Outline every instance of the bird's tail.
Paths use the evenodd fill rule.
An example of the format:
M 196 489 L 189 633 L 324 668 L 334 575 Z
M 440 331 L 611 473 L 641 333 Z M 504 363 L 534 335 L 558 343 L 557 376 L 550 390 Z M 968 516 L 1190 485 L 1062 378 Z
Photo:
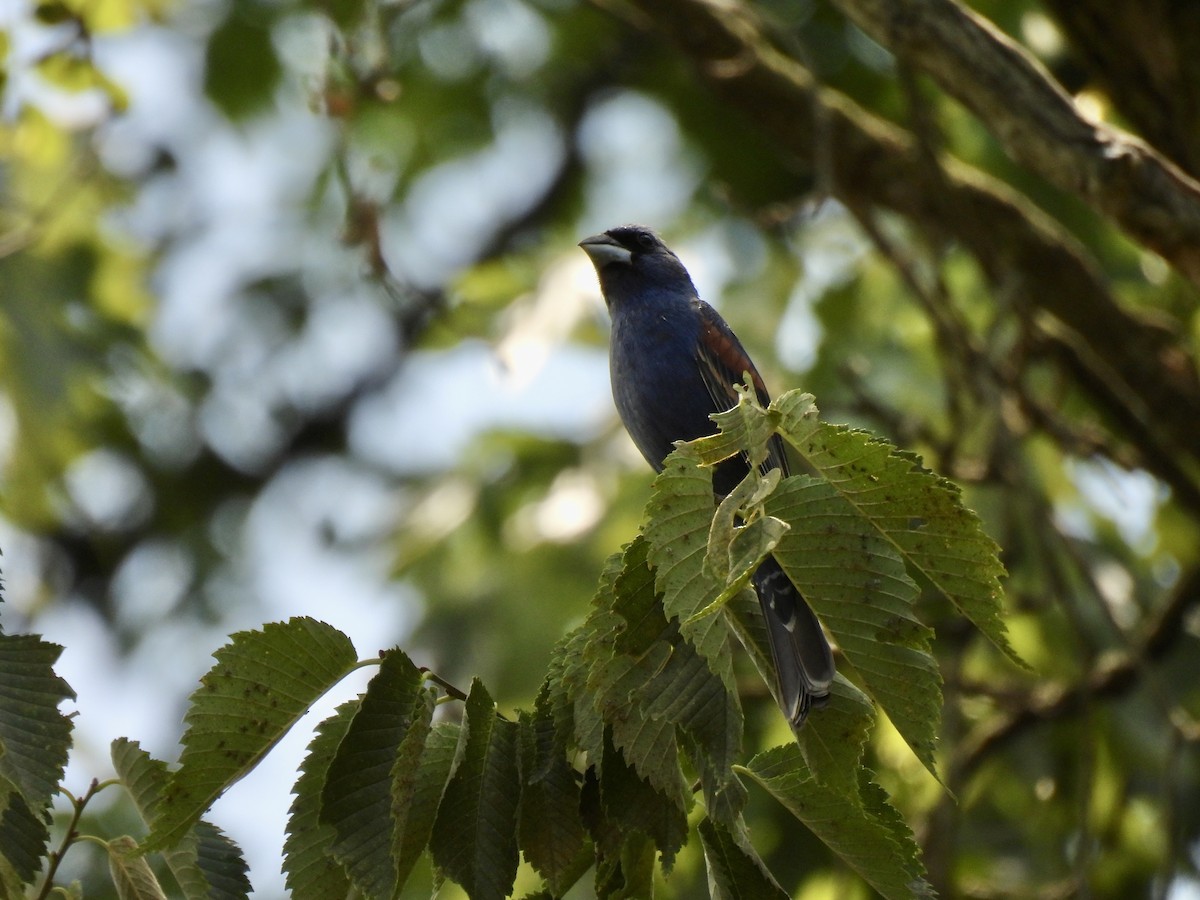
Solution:
M 776 672 L 777 700 L 794 729 L 799 729 L 812 706 L 820 706 L 827 700 L 836 669 L 829 645 L 815 614 L 773 557 L 768 556 L 752 577 L 766 620 L 770 646 Z

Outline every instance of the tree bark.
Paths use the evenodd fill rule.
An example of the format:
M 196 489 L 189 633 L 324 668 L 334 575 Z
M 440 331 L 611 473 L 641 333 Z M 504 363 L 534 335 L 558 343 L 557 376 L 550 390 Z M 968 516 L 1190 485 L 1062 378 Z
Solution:
M 879 206 L 902 214 L 939 241 L 958 241 L 974 255 L 1001 298 L 1032 315 L 1039 310 L 1066 328 L 1071 360 L 1088 370 L 1078 384 L 1143 451 L 1147 466 L 1176 489 L 1194 514 L 1200 516 L 1200 486 L 1193 471 L 1200 460 L 1200 383 L 1190 351 L 1170 331 L 1121 307 L 1089 254 L 1064 228 L 1010 187 L 955 159 L 932 160 L 929 152 L 910 133 L 867 112 L 837 92 L 818 86 L 805 67 L 773 46 L 755 15 L 746 6 L 715 0 L 633 0 L 643 20 L 668 35 L 690 59 L 714 92 L 769 134 L 781 147 L 812 164 L 827 164 L 831 191 L 850 205 Z M 1045 332 L 1056 342 L 1065 338 L 1052 328 Z
M 944 91 L 970 109 L 1016 161 L 1063 190 L 1074 194 L 1122 228 L 1130 237 L 1163 257 L 1193 283 L 1200 285 L 1200 184 L 1148 144 L 1107 124 L 1090 122 L 1079 113 L 1075 104 L 1035 58 L 984 18 L 950 0 L 834 0 L 835 4 L 864 31 L 906 63 L 930 76 Z

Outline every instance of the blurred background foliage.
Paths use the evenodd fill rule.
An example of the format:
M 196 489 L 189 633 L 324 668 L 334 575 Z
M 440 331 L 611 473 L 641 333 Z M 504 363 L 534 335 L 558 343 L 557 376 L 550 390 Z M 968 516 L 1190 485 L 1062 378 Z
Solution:
M 608 398 L 603 305 L 578 239 L 625 221 L 658 227 L 749 347 L 775 392 L 798 386 L 815 393 L 825 419 L 871 428 L 956 480 L 1004 550 L 1012 640 L 1033 670 L 1016 672 L 946 609 L 927 603 L 946 682 L 942 791 L 881 722 L 871 763 L 922 842 L 933 883 L 946 897 L 1200 896 L 1198 516 L 1185 488 L 1200 481 L 1197 425 L 1175 425 L 1177 456 L 1163 461 L 1135 415 L 1116 415 L 1058 344 L 1036 297 L 1011 295 L 955 232 L 966 220 L 938 223 L 839 204 L 820 142 L 807 159 L 761 127 L 753 112 L 721 100 L 648 6 L 551 0 L 179 0 L 14 0 L 3 7 L 0 157 L 0 534 L 6 585 L 4 629 L 37 631 L 66 646 L 61 672 L 81 695 L 71 782 L 106 776 L 107 741 L 123 733 L 174 759 L 184 699 L 228 632 L 307 613 L 350 633 L 363 657 L 395 643 L 457 685 L 479 674 L 504 707 L 531 704 L 554 642 L 584 615 L 603 560 L 634 535 L 651 476 L 619 427 Z M 1010 159 L 982 123 L 824 3 L 795 0 L 753 6 L 774 44 L 858 106 L 919 135 L 932 152 L 998 178 L 1059 224 L 1128 315 L 1155 328 L 1165 350 L 1144 363 L 1192 386 L 1200 327 L 1196 287 L 1098 213 Z M 972 6 L 1036 56 L 1091 115 L 1137 131 L 1139 86 L 1118 79 L 1058 2 L 980 0 Z M 819 844 L 752 791 L 752 836 L 770 867 L 798 897 L 867 895 Z M 297 749 L 277 777 L 238 786 L 212 816 L 246 847 L 261 896 L 283 891 L 276 863 Z M 1170 103 L 1186 104 L 1200 23 L 1177 10 L 1157 35 L 1177 72 Z M 762 687 L 748 677 L 750 748 L 786 741 L 786 730 Z M 705 891 L 699 849 L 684 852 L 663 894 L 688 898 Z M 128 826 L 126 810 L 99 808 L 89 826 L 109 836 Z M 101 896 L 104 879 L 81 851 L 71 874 Z M 1102 32 L 1127 5 L 1091 4 Z M 1086 357 L 1089 334 L 1076 330 L 1068 343 Z

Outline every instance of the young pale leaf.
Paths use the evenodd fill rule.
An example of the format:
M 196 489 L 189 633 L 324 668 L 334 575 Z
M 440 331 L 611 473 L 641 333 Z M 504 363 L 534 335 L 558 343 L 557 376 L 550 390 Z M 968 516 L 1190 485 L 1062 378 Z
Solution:
M 251 886 L 246 874 L 248 868 L 237 845 L 217 828 L 201 820 L 189 834 L 184 836 L 174 847 L 164 852 L 164 858 L 184 897 L 191 900 L 239 900 L 248 896 Z M 170 777 L 166 763 L 153 758 L 134 741 L 124 738 L 112 741 L 110 753 L 114 768 L 144 822 L 153 821 Z
M 47 809 L 62 777 L 70 745 L 71 721 L 57 709 L 64 700 L 75 698 L 75 692 L 52 670 L 62 651 L 62 647 L 44 641 L 37 635 L 9 635 L 0 633 L 0 751 L 0 776 L 21 794 L 29 810 L 37 815 Z
M 787 479 L 767 504 L 769 509 L 794 525 L 775 551 L 775 558 L 835 637 L 847 661 L 856 669 L 867 692 L 878 702 L 927 768 L 936 775 L 935 744 L 941 709 L 941 678 L 931 651 L 932 632 L 917 619 L 914 608 L 918 593 L 893 545 L 830 484 L 803 475 Z
M 180 768 L 173 773 L 144 849 L 155 850 L 169 846 L 181 839 L 217 797 L 232 784 L 249 772 L 319 697 L 340 680 L 354 665 L 357 657 L 348 638 L 333 627 L 309 618 L 294 618 L 284 623 L 269 624 L 261 631 L 234 634 L 231 642 L 215 653 L 216 665 L 201 679 L 201 686 L 191 698 Z
M 887 801 L 885 793 L 871 782 L 866 769 L 860 769 L 860 791 L 857 803 L 848 803 L 845 795 L 827 788 L 816 781 L 796 746 L 788 745 L 771 749 L 755 757 L 744 771 L 761 785 L 835 853 L 887 900 L 909 900 L 932 897 L 933 893 L 925 878 L 915 842 L 903 820 Z
M 698 826 L 708 873 L 709 889 L 711 900 L 787 900 L 788 895 L 774 879 L 740 827 L 732 831 L 706 817 Z
M 107 842 L 110 873 L 118 897 L 122 900 L 166 900 L 166 896 L 163 892 L 145 856 L 140 854 L 137 843 L 132 837 L 122 836 Z
M 547 687 L 538 696 L 533 714 L 522 712 L 519 722 L 520 735 L 522 790 L 519 817 L 519 845 L 525 857 L 544 879 L 555 896 L 561 896 L 578 878 L 581 857 L 584 870 L 591 865 L 591 854 L 586 852 L 586 838 L 580 814 L 581 780 L 568 760 L 565 744 L 558 739 Z
M 367 897 L 390 897 L 396 890 L 396 868 L 392 853 L 392 770 L 399 746 L 411 728 L 416 730 L 418 747 L 423 746 L 432 713 L 432 702 L 418 704 L 424 674 L 400 650 L 385 651 L 380 667 L 370 683 L 347 733 L 341 741 L 327 770 L 321 796 L 320 823 L 331 825 L 337 834 L 331 851 L 344 866 L 357 888 Z
M 464 718 L 465 745 L 459 765 L 446 787 L 434 826 L 430 844 L 436 864 L 477 900 L 508 897 L 513 885 L 518 865 L 517 810 L 520 797 L 517 724 L 499 717 L 491 697 L 477 678 L 472 684 L 465 707 Z
M 46 818 L 31 811 L 23 796 L 8 780 L 0 776 L 0 889 L 13 897 L 23 897 L 25 892 L 19 889 L 21 885 L 32 883 L 41 869 L 46 845 L 49 835 Z M 5 887 L 15 885 L 11 891 Z
M 771 405 L 781 413 L 780 433 L 801 456 L 859 512 L 915 571 L 919 572 L 1016 664 L 1025 666 L 1008 642 L 1001 606 L 1003 569 L 995 542 L 984 532 L 977 514 L 963 506 L 959 486 L 922 468 L 917 457 L 865 432 L 820 422 L 810 396 L 790 391 Z

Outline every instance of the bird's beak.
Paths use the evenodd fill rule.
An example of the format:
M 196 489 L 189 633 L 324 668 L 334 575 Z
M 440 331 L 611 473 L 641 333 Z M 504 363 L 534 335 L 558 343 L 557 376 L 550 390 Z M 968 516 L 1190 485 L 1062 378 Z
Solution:
M 631 251 L 620 244 L 606 233 L 602 233 L 583 239 L 579 245 L 590 258 L 597 269 L 609 263 L 617 263 L 627 265 L 631 263 Z

